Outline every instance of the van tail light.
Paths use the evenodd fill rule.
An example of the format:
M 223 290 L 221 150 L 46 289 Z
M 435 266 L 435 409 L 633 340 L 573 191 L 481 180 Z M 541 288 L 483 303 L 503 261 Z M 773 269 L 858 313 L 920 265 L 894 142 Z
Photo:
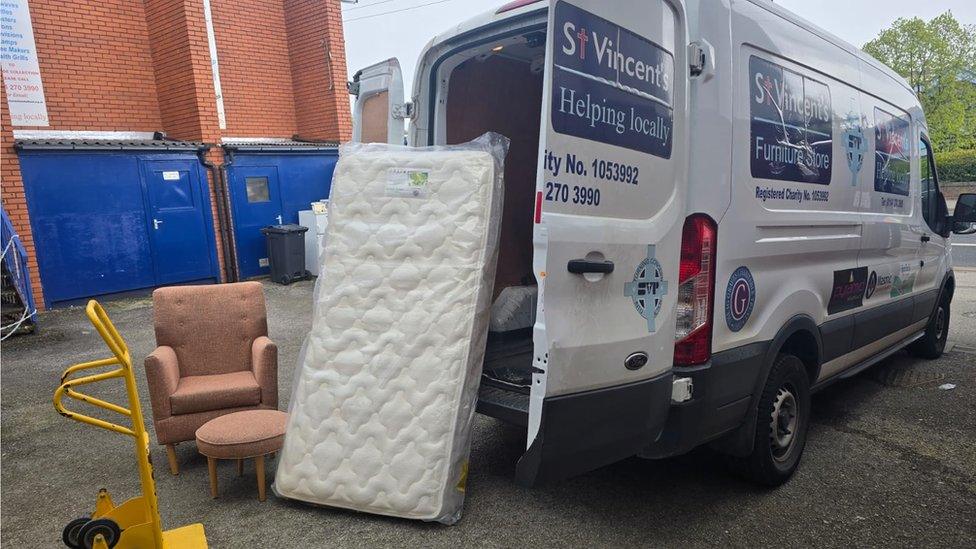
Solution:
M 704 214 L 695 214 L 686 219 L 682 233 L 678 296 L 676 308 L 676 325 L 674 355 L 674 366 L 690 366 L 704 363 L 710 360 L 714 299 L 716 238 L 717 232 L 715 222 Z

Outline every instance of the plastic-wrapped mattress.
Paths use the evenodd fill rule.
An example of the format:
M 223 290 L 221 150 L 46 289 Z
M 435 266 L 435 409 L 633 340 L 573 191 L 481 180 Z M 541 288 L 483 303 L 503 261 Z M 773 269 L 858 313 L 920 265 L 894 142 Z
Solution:
M 460 518 L 466 479 L 471 426 L 487 334 L 502 198 L 502 165 L 508 140 L 488 133 L 472 143 L 457 146 L 422 148 L 353 144 L 343 145 L 333 181 L 329 207 L 330 228 L 322 253 L 322 273 L 315 290 L 313 324 L 302 353 L 291 400 L 289 422 L 273 488 L 279 496 L 319 504 L 399 517 L 453 523 Z

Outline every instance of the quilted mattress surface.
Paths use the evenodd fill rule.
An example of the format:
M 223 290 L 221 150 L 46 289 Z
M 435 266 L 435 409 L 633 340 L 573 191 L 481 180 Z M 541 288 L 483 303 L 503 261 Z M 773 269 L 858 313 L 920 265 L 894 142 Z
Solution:
M 323 275 L 317 283 L 312 326 L 296 376 L 286 436 L 273 487 L 278 495 L 308 502 L 394 516 L 452 523 L 459 516 L 466 476 L 470 426 L 484 352 L 501 195 L 492 155 L 483 150 L 431 151 L 369 146 L 344 152 L 335 171 L 329 209 L 330 226 L 322 254 Z

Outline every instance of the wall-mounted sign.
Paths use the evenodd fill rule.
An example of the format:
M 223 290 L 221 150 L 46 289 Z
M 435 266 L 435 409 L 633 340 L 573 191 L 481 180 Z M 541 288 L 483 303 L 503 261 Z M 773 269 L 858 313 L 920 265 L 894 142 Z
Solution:
M 28 0 L 3 0 L 0 4 L 0 61 L 12 126 L 48 126 L 49 122 L 28 4 Z

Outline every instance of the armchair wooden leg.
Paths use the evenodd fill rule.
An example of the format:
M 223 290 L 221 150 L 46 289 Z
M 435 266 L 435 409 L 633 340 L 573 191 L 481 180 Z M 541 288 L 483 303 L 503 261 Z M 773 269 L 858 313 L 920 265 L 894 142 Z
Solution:
M 264 502 L 266 499 L 265 472 L 264 463 L 264 455 L 255 457 L 255 463 L 257 476 L 258 492 L 258 497 L 259 501 Z
M 210 483 L 210 486 L 212 498 L 216 499 L 218 496 L 218 492 L 217 473 L 216 468 L 217 460 L 216 458 L 208 457 L 208 467 Z
M 237 474 L 238 478 L 243 476 L 244 464 L 244 460 L 242 459 L 238 459 L 237 462 Z
M 167 454 L 168 462 L 171 474 L 175 475 L 179 475 L 179 470 L 175 448 L 175 444 L 165 444 Z

